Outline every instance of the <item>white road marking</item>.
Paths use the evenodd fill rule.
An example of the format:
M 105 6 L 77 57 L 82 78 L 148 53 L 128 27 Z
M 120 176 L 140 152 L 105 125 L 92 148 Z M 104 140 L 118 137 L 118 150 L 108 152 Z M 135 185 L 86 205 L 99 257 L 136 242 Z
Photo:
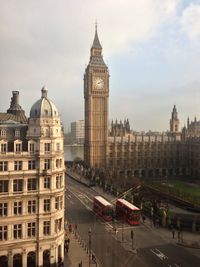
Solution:
M 168 259 L 169 258 L 158 249 L 150 249 L 151 252 L 155 255 L 162 260 Z

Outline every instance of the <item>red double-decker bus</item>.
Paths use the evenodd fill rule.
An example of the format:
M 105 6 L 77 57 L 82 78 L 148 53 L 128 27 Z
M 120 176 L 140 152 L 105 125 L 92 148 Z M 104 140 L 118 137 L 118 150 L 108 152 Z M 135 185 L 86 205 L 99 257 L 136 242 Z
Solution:
M 106 221 L 111 221 L 113 217 L 113 205 L 102 197 L 100 196 L 96 196 L 95 198 L 94 196 L 93 206 L 93 210 L 97 215 L 101 217 Z
M 116 218 L 119 219 L 123 220 L 127 222 L 131 225 L 139 225 L 140 223 L 140 209 L 124 199 L 118 199 L 116 203 Z

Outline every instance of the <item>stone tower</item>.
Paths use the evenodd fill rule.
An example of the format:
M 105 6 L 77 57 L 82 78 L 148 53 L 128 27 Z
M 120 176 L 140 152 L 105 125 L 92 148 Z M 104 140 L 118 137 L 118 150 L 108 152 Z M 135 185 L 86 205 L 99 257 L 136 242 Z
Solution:
M 176 106 L 174 105 L 171 118 L 170 121 L 170 132 L 175 133 L 179 132 L 179 124 L 178 113 L 176 109 Z
M 104 62 L 102 54 L 102 47 L 99 41 L 97 30 L 97 26 L 96 24 L 94 40 L 90 52 L 90 60 L 88 65 L 85 70 L 84 79 L 84 88 L 85 110 L 85 133 L 84 156 L 84 161 L 88 167 L 100 167 L 106 165 L 106 152 L 108 133 L 108 108 L 109 86 L 109 73 L 108 68 Z

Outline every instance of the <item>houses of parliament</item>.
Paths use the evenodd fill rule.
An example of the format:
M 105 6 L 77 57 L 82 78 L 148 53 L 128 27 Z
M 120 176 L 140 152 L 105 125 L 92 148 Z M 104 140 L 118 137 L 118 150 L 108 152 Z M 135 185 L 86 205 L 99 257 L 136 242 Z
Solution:
M 108 117 L 109 109 L 109 71 L 107 66 L 104 61 L 102 54 L 102 47 L 100 43 L 96 26 L 94 40 L 90 52 L 90 60 L 85 70 L 84 81 L 85 126 L 84 161 L 88 167 L 123 171 L 126 176 L 129 173 L 135 176 L 148 178 L 159 177 L 178 177 L 185 176 L 199 178 L 200 174 L 200 122 L 195 117 L 194 121 L 187 120 L 187 125 L 181 130 L 176 106 L 173 107 L 169 124 L 169 131 L 163 133 L 155 132 L 140 133 L 131 130 L 128 119 L 124 121 L 112 121 L 110 125 Z

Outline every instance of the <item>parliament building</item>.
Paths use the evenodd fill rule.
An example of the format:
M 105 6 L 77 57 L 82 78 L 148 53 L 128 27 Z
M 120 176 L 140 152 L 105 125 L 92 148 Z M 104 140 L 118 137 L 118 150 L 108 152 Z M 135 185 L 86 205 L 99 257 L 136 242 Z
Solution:
M 5 112 L 0 113 L 0 267 L 42 267 L 57 266 L 58 261 L 63 260 L 64 246 L 64 193 L 65 189 L 64 182 L 64 163 L 63 130 L 59 113 L 57 108 L 47 95 L 47 89 L 43 86 L 41 98 L 33 104 L 28 119 L 19 103 L 19 91 L 13 91 L 13 95 L 11 101 L 9 109 Z
M 104 61 L 102 54 L 102 47 L 99 40 L 96 26 L 94 40 L 90 52 L 90 60 L 85 70 L 84 79 L 85 129 L 84 160 L 87 167 L 106 169 L 123 172 L 125 176 L 128 174 L 140 177 L 150 178 L 157 177 L 179 177 L 184 176 L 200 178 L 200 121 L 195 120 L 190 122 L 188 118 L 187 125 L 181 130 L 176 106 L 173 107 L 172 113 L 169 122 L 169 131 L 164 132 L 152 132 L 142 133 L 131 130 L 128 119 L 124 121 L 112 121 L 110 125 L 108 116 L 109 110 L 109 71 L 107 66 Z

